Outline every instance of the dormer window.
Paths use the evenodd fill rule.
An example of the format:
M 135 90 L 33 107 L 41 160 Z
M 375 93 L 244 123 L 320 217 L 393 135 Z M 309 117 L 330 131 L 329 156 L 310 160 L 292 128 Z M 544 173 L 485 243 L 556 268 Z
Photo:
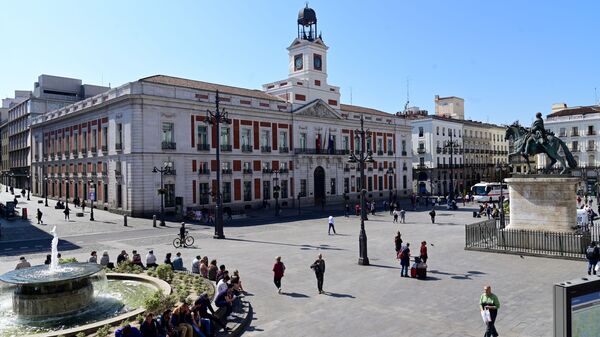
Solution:
M 315 70 L 321 71 L 322 69 L 322 56 L 318 54 L 314 54 L 313 57 L 313 65 Z

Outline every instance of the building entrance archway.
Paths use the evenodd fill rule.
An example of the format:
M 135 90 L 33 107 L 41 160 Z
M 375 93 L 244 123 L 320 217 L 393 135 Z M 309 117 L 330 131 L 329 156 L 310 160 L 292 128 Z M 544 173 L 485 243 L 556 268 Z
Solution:
M 322 205 L 325 201 L 325 170 L 321 166 L 315 167 L 314 176 L 314 202 L 316 206 Z

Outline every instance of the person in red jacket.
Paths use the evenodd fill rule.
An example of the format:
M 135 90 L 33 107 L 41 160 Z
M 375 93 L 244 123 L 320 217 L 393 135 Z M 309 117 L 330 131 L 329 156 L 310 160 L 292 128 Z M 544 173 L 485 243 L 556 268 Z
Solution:
M 426 263 L 428 258 L 427 252 L 427 248 L 426 241 L 422 241 L 420 249 L 420 258 L 423 263 Z
M 281 289 L 281 280 L 284 275 L 285 267 L 285 266 L 281 260 L 281 256 L 277 256 L 276 259 L 275 263 L 273 267 L 274 277 L 274 283 L 278 289 L 278 293 L 281 294 L 282 290 Z

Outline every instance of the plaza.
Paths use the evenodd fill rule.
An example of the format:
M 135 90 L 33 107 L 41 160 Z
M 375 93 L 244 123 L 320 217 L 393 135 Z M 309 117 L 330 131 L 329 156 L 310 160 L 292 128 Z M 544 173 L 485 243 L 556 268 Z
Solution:
M 431 224 L 427 210 L 407 211 L 407 224 L 393 224 L 388 212 L 379 212 L 366 222 L 370 266 L 357 265 L 359 220 L 356 216 L 344 217 L 342 210 L 305 209 L 300 217 L 290 210 L 283 213 L 280 220 L 250 218 L 225 224 L 225 240 L 212 240 L 212 227 L 190 224 L 190 234 L 197 238 L 194 247 L 181 250 L 186 268 L 197 254 L 214 258 L 231 270 L 238 269 L 254 311 L 252 323 L 243 335 L 248 336 L 480 336 L 484 328 L 478 309 L 478 299 L 484 285 L 489 284 L 502 301 L 496 326 L 502 336 L 550 336 L 552 331 L 552 284 L 585 275 L 585 262 L 464 251 L 464 225 L 475 221 L 468 206 L 457 211 L 448 211 L 438 208 L 435 224 Z M 125 228 L 121 216 L 101 210 L 95 211 L 96 222 L 90 222 L 87 217 L 65 221 L 62 212 L 51 207 L 43 207 L 45 226 L 17 220 L 9 223 L 2 221 L 3 234 L 17 229 L 18 236 L 5 235 L 0 242 L 0 273 L 12 270 L 22 254 L 33 264 L 41 264 L 49 250 L 49 230 L 56 224 L 61 240 L 59 249 L 63 256 L 85 261 L 92 250 L 108 250 L 113 261 L 121 250 L 137 249 L 143 256 L 152 248 L 160 261 L 167 252 L 176 252 L 171 243 L 177 232 L 178 223 L 167 221 L 167 227 L 152 228 L 152 220 L 131 218 Z M 410 242 L 412 254 L 416 255 L 421 241 L 427 241 L 429 249 L 428 280 L 401 278 L 394 250 L 393 238 L 397 230 L 401 231 L 404 242 Z M 327 266 L 323 296 L 318 294 L 314 273 L 308 268 L 318 253 L 323 254 Z M 283 282 L 283 294 L 279 295 L 272 281 L 272 264 L 279 254 L 287 268 Z M 335 215 L 337 235 L 327 235 L 327 218 L 330 213 Z M 38 208 L 37 197 L 28 202 L 20 200 L 19 207 Z M 5 201 L 13 198 L 3 191 L 0 200 Z

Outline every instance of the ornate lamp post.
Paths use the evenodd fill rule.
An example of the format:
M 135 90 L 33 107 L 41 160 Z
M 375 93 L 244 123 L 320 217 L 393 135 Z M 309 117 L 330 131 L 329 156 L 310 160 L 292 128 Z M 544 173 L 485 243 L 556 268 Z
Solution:
M 365 200 L 366 194 L 364 169 L 366 163 L 373 163 L 372 153 L 370 149 L 365 153 L 365 147 L 367 138 L 370 131 L 364 129 L 364 119 L 361 114 L 360 123 L 360 129 L 354 130 L 356 139 L 360 139 L 360 152 L 358 157 L 351 151 L 348 161 L 350 163 L 358 163 L 360 170 L 360 175 L 361 201 L 361 218 L 359 238 L 359 256 L 358 265 L 369 265 L 369 261 L 367 253 L 367 238 L 364 226 L 364 222 L 366 217 L 366 207 Z
M 275 199 L 275 216 L 279 216 L 279 202 L 278 202 L 280 190 L 281 188 L 278 183 L 279 181 L 278 174 L 281 172 L 278 170 L 273 170 L 272 174 L 275 174 L 275 178 L 273 178 L 273 195 Z
M 389 199 L 389 204 L 391 205 L 393 194 L 392 196 L 393 184 L 393 179 L 391 180 L 390 181 L 389 177 L 393 177 L 394 173 L 394 171 L 392 167 L 389 167 L 386 172 L 386 174 L 388 178 Z
M 512 168 L 509 164 L 503 163 L 496 165 L 496 171 L 500 173 L 500 197 L 499 201 L 500 213 L 500 227 L 503 228 L 505 227 L 505 223 L 504 202 L 503 188 L 504 186 L 504 172 L 510 172 Z
M 90 194 L 90 204 L 91 202 L 90 209 L 90 221 L 95 221 L 94 216 L 94 201 L 96 198 L 96 188 L 95 181 L 93 178 L 90 180 L 90 184 L 94 189 L 93 194 L 94 195 Z
M 207 109 L 205 123 L 212 125 L 216 125 L 215 129 L 217 133 L 216 156 L 216 163 L 217 167 L 216 178 L 216 189 L 215 193 L 216 195 L 215 218 L 215 232 L 213 238 L 218 239 L 224 239 L 225 237 L 223 231 L 222 197 L 221 188 L 221 174 L 220 151 L 220 123 L 229 124 L 232 122 L 228 117 L 228 111 L 227 113 L 223 107 L 222 111 L 219 107 L 219 92 L 217 89 L 215 102 L 216 104 L 214 113 Z
M 28 185 L 27 192 L 27 200 L 30 201 L 30 190 L 31 186 L 30 179 L 31 177 L 28 173 L 27 178 Z
M 450 140 L 445 142 L 444 147 L 444 148 L 449 150 L 450 154 L 450 162 L 449 166 L 450 170 L 450 187 L 449 194 L 448 205 L 451 205 L 453 200 L 454 200 L 454 184 L 453 180 L 454 176 L 454 163 L 453 159 L 454 159 L 453 155 L 455 151 L 456 150 L 460 149 L 460 145 L 458 142 L 453 140 L 453 133 L 449 131 Z
M 161 213 L 160 226 L 166 226 L 164 218 L 164 196 L 166 192 L 164 188 L 163 181 L 163 176 L 171 173 L 171 168 L 170 166 L 166 166 L 161 169 L 159 169 L 156 167 L 153 168 L 152 173 L 160 173 L 160 187 L 159 191 L 158 191 L 161 196 Z
M 302 195 L 302 194 L 300 191 L 297 196 L 298 204 L 298 215 L 302 214 L 301 213 L 301 208 L 299 207 L 301 207 L 300 203 Z
M 48 178 L 46 175 L 44 178 L 45 185 L 44 183 L 45 189 L 44 187 L 45 203 L 45 207 L 48 207 Z

